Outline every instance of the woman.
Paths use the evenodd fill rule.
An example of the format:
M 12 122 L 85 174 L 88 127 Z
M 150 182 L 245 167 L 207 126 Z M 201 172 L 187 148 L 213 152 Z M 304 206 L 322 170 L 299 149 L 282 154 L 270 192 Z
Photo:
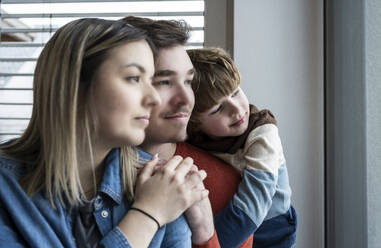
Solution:
M 109 21 L 98 19 L 81 19 L 70 23 L 60 28 L 45 46 L 37 62 L 34 79 L 34 102 L 31 120 L 23 136 L 0 146 L 0 234 L 0 247 L 26 246 L 31 247 L 148 247 L 159 247 L 190 246 L 190 232 L 183 217 L 178 218 L 188 206 L 208 196 L 207 190 L 196 190 L 206 175 L 203 171 L 189 173 L 193 165 L 192 159 L 175 157 L 159 169 L 155 168 L 156 157 L 145 165 L 137 178 L 137 153 L 132 147 L 138 145 L 143 141 L 151 110 L 160 100 L 150 82 L 154 72 L 153 49 L 144 32 L 120 21 Z

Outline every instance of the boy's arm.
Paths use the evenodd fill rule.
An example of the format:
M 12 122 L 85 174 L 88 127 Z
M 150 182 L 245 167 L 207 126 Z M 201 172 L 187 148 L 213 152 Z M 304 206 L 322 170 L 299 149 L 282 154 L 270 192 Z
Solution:
M 185 211 L 185 215 L 188 221 L 188 223 L 192 231 L 192 242 L 194 245 L 198 245 L 207 243 L 213 236 L 215 231 L 214 227 L 212 210 L 209 198 L 206 198 L 201 201 L 196 203 Z
M 213 235 L 206 243 L 202 244 L 193 244 L 192 247 L 195 248 L 220 248 L 220 246 L 217 236 L 216 231 L 214 231 Z
M 278 170 L 280 166 L 284 161 L 283 153 L 278 133 L 277 127 L 272 124 L 266 124 L 253 130 L 250 134 L 243 150 L 244 158 L 241 162 L 245 163 L 241 182 L 238 191 L 231 202 L 215 216 L 215 225 L 221 246 L 228 247 L 242 243 L 246 238 L 256 231 L 263 221 L 272 205 L 272 200 L 275 193 L 278 177 Z

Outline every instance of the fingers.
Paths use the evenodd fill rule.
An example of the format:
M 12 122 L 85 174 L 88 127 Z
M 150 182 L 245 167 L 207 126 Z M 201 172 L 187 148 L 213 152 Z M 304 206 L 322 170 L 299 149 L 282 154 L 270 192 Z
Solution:
M 194 201 L 194 203 L 198 202 L 204 199 L 209 196 L 209 191 L 207 189 L 203 189 L 201 190 L 193 191 L 191 196 Z
M 187 186 L 188 187 L 194 188 L 195 187 L 199 184 L 205 179 L 207 175 L 205 171 L 204 170 L 200 170 L 200 171 L 192 173 L 187 175 L 187 178 L 185 183 Z
M 183 179 L 189 172 L 193 166 L 193 159 L 189 157 L 187 157 L 178 165 L 176 169 L 175 176 L 176 178 L 183 181 L 185 179 Z
M 162 172 L 168 176 L 172 179 L 177 181 L 180 183 L 184 182 L 185 177 L 192 169 L 192 167 L 194 171 L 193 159 L 189 157 L 188 157 L 184 159 L 180 156 L 175 156 L 167 162 L 167 164 L 162 167 Z
M 193 164 L 189 172 L 190 174 L 196 172 L 198 172 L 198 167 L 194 164 Z
M 176 168 L 180 163 L 180 162 L 184 159 L 180 156 L 177 155 L 173 157 L 163 166 L 163 170 L 168 171 L 174 171 Z
M 151 177 L 154 172 L 156 164 L 157 164 L 158 160 L 158 154 L 155 154 L 150 161 L 145 164 L 141 170 L 139 174 L 139 178 L 138 179 L 140 183 L 142 183 L 146 181 L 147 179 Z

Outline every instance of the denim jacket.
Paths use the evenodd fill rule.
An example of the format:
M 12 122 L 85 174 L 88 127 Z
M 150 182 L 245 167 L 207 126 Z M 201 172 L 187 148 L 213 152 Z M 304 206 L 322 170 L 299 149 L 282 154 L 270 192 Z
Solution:
M 56 209 L 53 208 L 42 192 L 36 193 L 32 198 L 28 197 L 17 181 L 23 176 L 24 166 L 18 162 L 0 157 L 0 247 L 76 247 L 75 241 L 72 234 L 72 230 L 74 211 L 72 211 L 56 201 Z M 96 199 L 94 216 L 98 227 L 103 237 L 101 244 L 105 247 L 131 247 L 128 241 L 117 226 L 121 220 L 129 210 L 130 204 L 122 193 L 121 186 L 119 160 L 119 149 L 113 149 L 106 158 L 106 167 Z M 191 247 L 191 233 L 188 225 L 184 217 L 180 216 L 178 219 L 160 228 L 154 236 L 149 246 L 150 248 L 157 247 Z

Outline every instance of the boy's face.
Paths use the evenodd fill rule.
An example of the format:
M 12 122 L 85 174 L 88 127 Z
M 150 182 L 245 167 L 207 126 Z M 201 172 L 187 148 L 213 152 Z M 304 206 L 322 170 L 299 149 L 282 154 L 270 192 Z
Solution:
M 203 132 L 214 138 L 230 136 L 238 136 L 244 133 L 248 127 L 249 113 L 250 112 L 248 100 L 246 96 L 239 86 L 231 95 L 221 98 L 218 104 L 209 109 L 201 114 L 199 120 L 201 123 L 199 127 Z

